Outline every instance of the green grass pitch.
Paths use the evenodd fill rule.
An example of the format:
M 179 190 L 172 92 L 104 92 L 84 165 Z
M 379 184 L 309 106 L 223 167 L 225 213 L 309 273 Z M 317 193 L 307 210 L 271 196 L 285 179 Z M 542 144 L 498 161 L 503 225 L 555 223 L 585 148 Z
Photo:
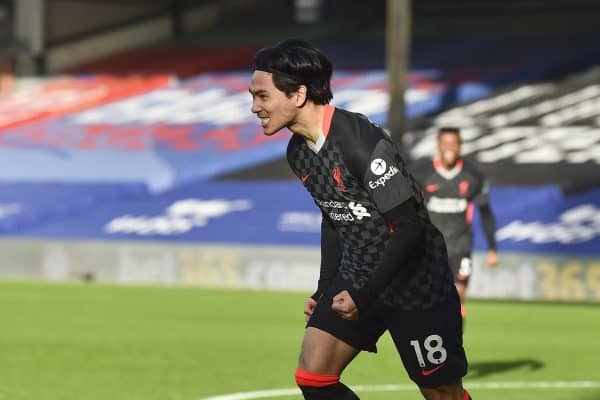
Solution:
M 215 395 L 260 390 L 292 388 L 297 352 L 303 331 L 302 293 L 210 290 L 194 288 L 134 287 L 99 285 L 1 282 L 0 290 L 0 400 L 200 400 Z M 600 400 L 600 388 L 491 389 L 480 386 L 486 383 L 515 382 L 600 381 L 600 305 L 586 305 L 470 301 L 465 341 L 472 369 L 465 381 L 477 388 L 471 390 L 475 400 Z M 344 382 L 350 385 L 410 384 L 389 339 L 386 335 L 381 341 L 379 355 L 361 354 L 344 374 Z M 358 392 L 363 399 L 391 399 L 414 400 L 421 398 L 415 388 L 398 392 Z M 300 399 L 300 395 L 287 395 L 278 399 Z

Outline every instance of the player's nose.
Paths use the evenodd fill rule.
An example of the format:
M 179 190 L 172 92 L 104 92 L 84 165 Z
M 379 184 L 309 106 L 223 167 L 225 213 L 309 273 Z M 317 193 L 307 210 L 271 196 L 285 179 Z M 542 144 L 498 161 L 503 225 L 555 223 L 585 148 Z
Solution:
M 251 108 L 251 112 L 255 114 L 259 112 L 261 109 L 255 100 L 253 100 Z

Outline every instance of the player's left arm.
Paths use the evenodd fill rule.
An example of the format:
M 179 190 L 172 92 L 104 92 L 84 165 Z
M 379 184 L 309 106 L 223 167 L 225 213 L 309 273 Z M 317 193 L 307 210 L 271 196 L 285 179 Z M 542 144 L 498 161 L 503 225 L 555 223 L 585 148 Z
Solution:
M 423 232 L 423 223 L 417 215 L 416 202 L 413 197 L 383 215 L 388 223 L 395 228 L 391 233 L 389 242 L 384 252 L 381 263 L 374 269 L 365 285 L 361 289 L 348 288 L 347 293 L 342 292 L 333 298 L 333 308 L 343 317 L 349 319 L 357 319 L 360 312 L 367 310 L 376 299 L 382 294 L 393 278 L 399 275 L 406 277 L 411 271 L 407 266 L 407 261 L 418 244 Z
M 355 175 L 362 176 L 364 186 L 369 193 L 373 201 L 389 226 L 394 228 L 390 234 L 390 240 L 384 252 L 381 263 L 373 271 L 366 284 L 360 289 L 349 288 L 348 293 L 351 298 L 350 306 L 354 305 L 355 309 L 348 307 L 344 308 L 342 304 L 337 305 L 334 297 L 334 310 L 337 306 L 341 315 L 346 318 L 353 319 L 358 317 L 358 311 L 363 312 L 380 296 L 391 281 L 399 274 L 408 275 L 410 272 L 407 261 L 413 253 L 422 237 L 425 222 L 417 215 L 417 202 L 415 198 L 414 185 L 395 146 L 382 130 L 373 128 L 369 135 L 377 140 L 370 146 L 362 144 L 359 148 L 366 150 L 363 154 L 357 153 L 352 161 Z
M 411 271 L 407 266 L 407 262 L 422 237 L 424 226 L 417 214 L 416 201 L 412 198 L 383 214 L 387 223 L 393 227 L 388 244 L 383 254 L 381 263 L 374 269 L 365 285 L 360 289 L 349 289 L 350 294 L 355 303 L 358 310 L 363 311 L 369 308 L 374 301 L 382 294 L 391 281 L 399 275 L 406 277 Z
M 494 216 L 490 205 L 489 196 L 489 185 L 485 178 L 481 177 L 481 183 L 478 192 L 475 197 L 475 202 L 478 206 L 480 212 L 482 225 L 488 247 L 488 251 L 486 257 L 486 263 L 490 266 L 496 266 L 499 262 L 497 252 L 497 245 L 495 237 L 496 225 Z

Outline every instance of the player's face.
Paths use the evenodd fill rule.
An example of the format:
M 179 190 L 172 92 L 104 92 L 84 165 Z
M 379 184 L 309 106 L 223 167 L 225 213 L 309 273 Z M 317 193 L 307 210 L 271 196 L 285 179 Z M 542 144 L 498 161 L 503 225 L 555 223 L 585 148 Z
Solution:
M 294 96 L 288 97 L 274 85 L 271 73 L 256 70 L 253 74 L 249 90 L 253 100 L 251 111 L 256 114 L 259 119 L 264 130 L 264 134 L 268 136 L 272 135 L 285 127 L 290 125 L 296 116 L 297 108 L 294 100 Z
M 461 146 L 459 137 L 452 133 L 446 133 L 440 135 L 438 139 L 438 151 L 444 165 L 451 166 L 455 164 L 460 156 L 460 150 Z

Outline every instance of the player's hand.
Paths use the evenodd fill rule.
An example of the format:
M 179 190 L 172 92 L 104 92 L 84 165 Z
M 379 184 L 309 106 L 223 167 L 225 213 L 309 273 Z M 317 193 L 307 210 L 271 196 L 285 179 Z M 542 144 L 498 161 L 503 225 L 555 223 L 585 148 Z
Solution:
M 494 250 L 489 250 L 487 253 L 486 258 L 486 262 L 489 267 L 496 267 L 499 263 L 499 259 L 496 251 Z
M 305 321 L 307 322 L 310 318 L 312 315 L 317 304 L 317 300 L 316 302 L 312 297 L 308 297 L 310 298 L 307 298 L 304 305 L 304 309 Z
M 358 319 L 358 310 L 356 305 L 354 301 L 347 290 L 343 290 L 343 291 L 339 293 L 333 298 L 332 309 L 339 315 L 344 319 L 353 320 Z

